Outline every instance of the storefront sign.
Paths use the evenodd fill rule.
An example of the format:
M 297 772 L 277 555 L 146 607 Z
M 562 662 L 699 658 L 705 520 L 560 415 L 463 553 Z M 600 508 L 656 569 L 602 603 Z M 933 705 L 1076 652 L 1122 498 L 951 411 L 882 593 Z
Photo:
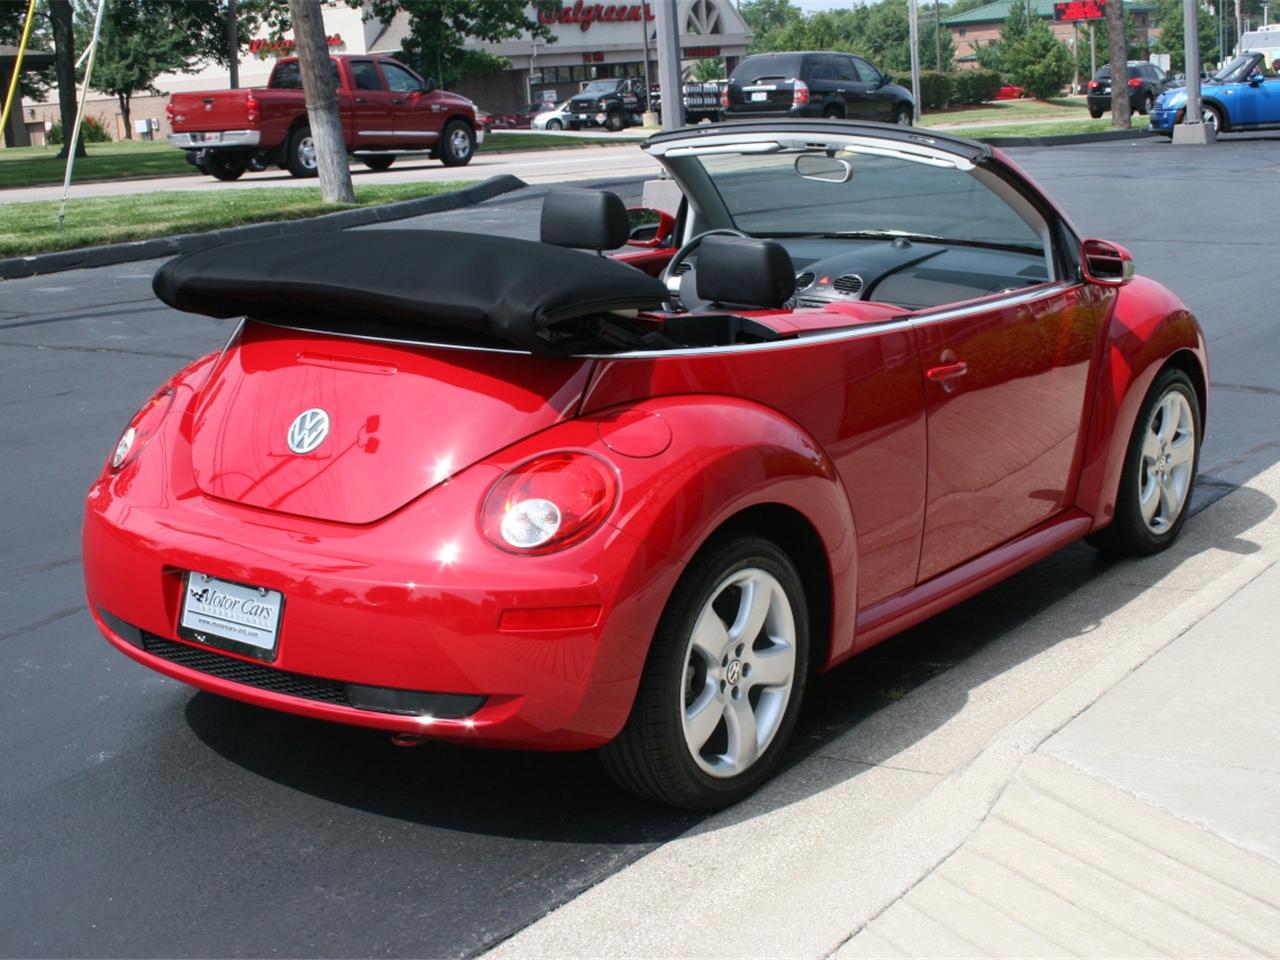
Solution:
M 685 58 L 711 58 L 721 56 L 721 47 L 702 46 L 700 47 L 683 47 L 682 54 Z
M 268 39 L 264 38 L 254 38 L 249 43 L 248 49 L 251 54 L 264 58 L 268 56 L 280 56 L 292 52 L 295 47 L 295 40 L 291 38 Z M 345 42 L 339 34 L 333 34 L 326 38 L 327 45 L 331 48 L 344 46 Z
M 640 22 L 642 18 L 647 21 L 654 21 L 655 15 L 649 4 L 584 3 L 583 0 L 564 0 L 559 11 L 545 11 L 540 9 L 538 13 L 539 22 L 544 25 L 561 24 L 578 24 L 584 33 L 595 23 Z
M 1105 0 L 1066 0 L 1066 2 L 1055 2 L 1054 7 L 1054 22 L 1060 22 L 1100 20 L 1105 18 Z

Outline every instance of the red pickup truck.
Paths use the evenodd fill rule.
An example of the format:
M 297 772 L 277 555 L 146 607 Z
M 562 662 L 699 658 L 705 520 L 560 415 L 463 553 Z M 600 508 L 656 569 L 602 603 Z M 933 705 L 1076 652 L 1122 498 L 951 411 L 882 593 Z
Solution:
M 485 133 L 477 125 L 474 105 L 464 97 L 436 89 L 435 84 L 392 58 L 373 55 L 337 55 L 331 60 L 347 150 L 373 170 L 386 170 L 399 154 L 427 152 L 448 166 L 466 165 Z M 290 56 L 276 63 L 266 87 L 173 94 L 166 109 L 171 126 L 170 143 L 186 151 L 189 162 L 220 180 L 235 180 L 248 169 L 263 169 L 275 163 L 298 177 L 316 176 L 317 164 L 297 59 Z

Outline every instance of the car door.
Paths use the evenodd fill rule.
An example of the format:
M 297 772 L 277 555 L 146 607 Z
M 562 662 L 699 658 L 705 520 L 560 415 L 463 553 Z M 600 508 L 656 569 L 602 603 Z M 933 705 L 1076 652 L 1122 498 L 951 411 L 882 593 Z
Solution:
M 354 132 L 353 149 L 385 149 L 396 146 L 392 101 L 394 95 L 388 90 L 375 62 L 370 59 L 355 59 L 348 61 L 351 83 L 351 97 Z
M 1077 282 L 1055 282 L 1022 289 L 994 300 L 921 314 L 914 320 L 924 373 L 928 434 L 927 500 L 918 579 L 925 581 L 1030 530 L 1071 504 L 1072 479 L 1080 442 L 1089 371 L 1110 294 Z
M 426 94 L 424 81 L 406 67 L 391 60 L 380 60 L 379 65 L 392 96 L 393 122 L 397 143 L 403 149 L 428 148 L 434 146 L 439 138 L 444 119 L 443 95 L 437 90 Z
M 1231 121 L 1233 125 L 1255 125 L 1280 123 L 1280 78 L 1256 78 L 1252 81 L 1231 85 L 1235 88 L 1235 101 L 1231 107 Z
M 893 122 L 896 104 L 893 92 L 889 88 L 883 74 L 867 61 L 859 57 L 850 57 L 853 65 L 863 83 L 866 119 L 878 121 Z
M 844 103 L 846 117 L 863 120 L 873 119 L 870 100 L 868 96 L 869 86 L 859 75 L 852 58 L 845 55 L 832 55 L 830 59 L 836 72 L 838 89 Z
M 810 103 L 814 113 L 822 114 L 830 109 L 839 107 L 842 99 L 835 64 L 835 57 L 824 54 L 814 54 L 805 58 L 802 78 L 810 89 Z

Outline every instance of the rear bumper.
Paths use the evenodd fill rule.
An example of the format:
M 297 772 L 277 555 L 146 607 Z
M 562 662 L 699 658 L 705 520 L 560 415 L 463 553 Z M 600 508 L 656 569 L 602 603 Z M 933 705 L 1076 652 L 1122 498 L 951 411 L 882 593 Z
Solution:
M 118 474 L 104 473 L 88 493 L 82 538 L 86 592 L 96 624 L 116 649 L 153 670 L 210 692 L 277 710 L 342 723 L 493 746 L 562 750 L 594 747 L 614 737 L 628 715 L 661 606 L 640 541 L 608 525 L 583 544 L 545 557 L 513 557 L 490 546 L 476 527 L 475 508 L 499 473 L 483 465 L 475 466 L 380 522 L 352 527 L 241 507 L 203 495 L 170 463 L 144 456 Z M 265 663 L 179 637 L 177 628 L 187 570 L 282 592 L 285 604 L 274 661 Z M 571 626 L 540 627 L 528 614 L 549 608 L 585 611 Z M 138 479 L 142 465 L 152 476 Z
M 747 110 L 730 106 L 721 111 L 724 120 L 745 120 L 787 118 L 811 118 L 822 117 L 821 104 L 811 103 L 798 106 L 793 106 L 787 109 L 753 110 Z
M 260 144 L 261 133 L 257 130 L 232 130 L 230 131 L 182 133 L 170 134 L 168 138 L 170 144 L 181 149 L 216 149 L 256 147 Z M 206 139 L 214 136 L 219 139 L 214 140 Z

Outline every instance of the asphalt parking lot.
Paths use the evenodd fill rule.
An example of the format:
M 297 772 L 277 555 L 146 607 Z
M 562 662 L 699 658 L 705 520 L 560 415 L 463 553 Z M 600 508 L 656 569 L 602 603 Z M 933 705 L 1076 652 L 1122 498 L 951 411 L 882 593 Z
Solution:
M 85 611 L 78 564 L 79 512 L 84 491 L 131 412 L 177 365 L 222 345 L 230 323 L 176 314 L 151 298 L 152 261 L 0 284 L 0 443 L 5 465 L 0 477 L 0 610 L 7 694 L 0 703 L 0 823 L 0 954 L 7 956 L 466 956 L 476 954 L 696 823 L 695 818 L 647 806 L 614 789 L 590 756 L 476 752 L 440 746 L 398 751 L 383 736 L 276 715 L 193 691 L 135 666 L 102 642 Z M 1126 244 L 1143 272 L 1168 285 L 1197 313 L 1209 338 L 1213 392 L 1202 461 L 1201 506 L 1275 463 L 1280 446 L 1280 391 L 1272 280 L 1280 261 L 1272 235 L 1280 217 L 1280 151 L 1275 140 L 1234 138 L 1210 149 L 1174 148 L 1157 141 L 1009 151 L 1062 204 L 1082 232 Z M 1108 576 L 1108 566 L 1079 545 L 907 634 L 815 684 L 794 753 L 798 757 L 855 728 L 858 722 L 1083 585 Z M 539 200 L 536 189 L 473 208 L 400 224 L 533 236 Z M 615 186 L 630 203 L 639 198 L 638 180 Z

